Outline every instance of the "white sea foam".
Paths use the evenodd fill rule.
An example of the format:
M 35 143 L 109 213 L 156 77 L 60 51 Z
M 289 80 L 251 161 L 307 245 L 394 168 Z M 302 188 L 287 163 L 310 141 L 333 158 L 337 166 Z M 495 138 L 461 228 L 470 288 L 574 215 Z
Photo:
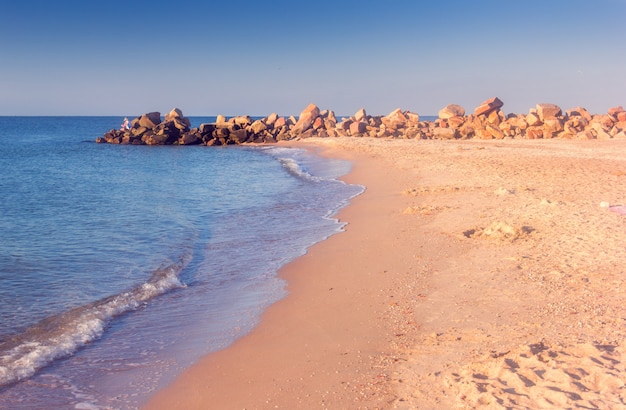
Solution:
M 77 350 L 101 337 L 110 321 L 117 316 L 136 309 L 156 297 L 176 288 L 185 287 L 177 277 L 185 263 L 181 262 L 157 270 L 148 281 L 132 289 L 45 319 L 23 332 L 8 339 L 0 344 L 0 386 L 7 385 L 32 376 L 40 369 L 55 360 L 72 355 Z
M 314 176 L 303 169 L 301 165 L 295 159 L 291 158 L 285 158 L 279 157 L 277 159 L 288 172 L 296 177 L 309 181 L 315 182 L 319 182 L 323 180 L 322 178 Z

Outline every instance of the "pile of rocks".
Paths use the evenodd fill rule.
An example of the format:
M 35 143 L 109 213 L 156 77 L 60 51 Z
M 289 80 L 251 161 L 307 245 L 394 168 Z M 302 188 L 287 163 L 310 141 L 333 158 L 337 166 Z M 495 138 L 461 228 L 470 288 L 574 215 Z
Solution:
M 446 135 L 450 138 L 464 138 L 497 139 L 510 138 L 533 139 L 545 138 L 594 139 L 626 138 L 626 111 L 621 106 L 610 109 L 607 114 L 600 114 L 592 115 L 586 109 L 579 107 L 568 110 L 564 113 L 560 107 L 554 104 L 537 104 L 534 109 L 530 109 L 528 114 L 513 114 L 505 115 L 501 109 L 503 102 L 495 97 L 484 102 L 474 110 L 474 115 L 465 116 L 461 106 L 449 105 L 440 110 L 439 117 L 435 122 L 435 136 Z M 447 134 L 441 129 L 450 128 Z
M 526 114 L 505 114 L 502 110 L 503 102 L 496 96 L 481 103 L 471 115 L 466 115 L 464 108 L 453 103 L 439 110 L 438 118 L 433 121 L 421 121 L 418 114 L 398 109 L 385 116 L 369 116 L 363 108 L 350 117 L 337 120 L 333 111 L 321 110 L 314 104 L 307 106 L 298 117 L 282 117 L 274 113 L 262 119 L 253 119 L 249 116 L 239 116 L 228 119 L 220 115 L 214 123 L 202 124 L 196 128 L 190 128 L 191 124 L 178 107 L 171 110 L 162 121 L 158 112 L 148 113 L 134 119 L 129 130 L 111 130 L 96 141 L 117 144 L 174 145 L 225 145 L 249 143 L 268 143 L 299 138 L 352 136 L 356 137 L 434 139 L 467 139 L 471 138 L 490 139 L 517 138 L 527 139 L 548 138 L 604 139 L 615 138 L 626 138 L 626 111 L 621 107 L 611 108 L 607 114 L 592 115 L 585 109 L 580 107 L 563 112 L 556 104 L 538 104 Z

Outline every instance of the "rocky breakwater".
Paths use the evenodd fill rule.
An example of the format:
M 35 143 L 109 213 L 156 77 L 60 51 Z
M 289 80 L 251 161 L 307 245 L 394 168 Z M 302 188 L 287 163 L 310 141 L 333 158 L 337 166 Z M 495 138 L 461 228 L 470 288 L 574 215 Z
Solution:
M 201 124 L 198 128 L 190 128 L 190 122 L 178 108 L 171 109 L 162 122 L 159 112 L 148 113 L 132 120 L 129 129 L 111 130 L 98 138 L 97 142 L 118 144 L 171 145 L 195 145 L 200 144 L 209 146 L 251 143 L 273 143 L 278 141 L 312 137 L 357 137 L 423 139 L 502 139 L 506 138 L 533 139 L 544 138 L 595 139 L 626 138 L 626 110 L 620 106 L 611 109 L 605 114 L 590 114 L 586 109 L 579 107 L 565 111 L 555 104 L 539 103 L 526 114 L 505 114 L 502 109 L 504 104 L 497 96 L 482 102 L 469 116 L 461 105 L 449 104 L 440 110 L 436 119 L 432 121 L 422 121 L 417 113 L 397 109 L 385 116 L 371 116 L 363 109 L 358 110 L 353 116 L 337 119 L 333 111 L 323 110 L 311 103 L 302 111 L 297 119 L 293 116 L 283 117 L 275 113 L 260 119 L 254 119 L 249 116 L 238 116 L 227 119 L 221 115 L 212 123 Z
M 463 108 L 456 105 L 449 105 L 439 110 L 439 117 L 435 122 L 433 137 L 450 138 L 459 138 L 502 139 L 506 138 L 535 139 L 565 138 L 570 139 L 597 139 L 626 138 L 626 112 L 622 106 L 609 109 L 606 114 L 592 114 L 582 107 L 578 107 L 564 111 L 556 104 L 541 103 L 530 109 L 528 114 L 511 114 L 505 115 L 502 110 L 503 102 L 495 97 L 485 101 L 476 107 L 473 114 L 465 116 Z

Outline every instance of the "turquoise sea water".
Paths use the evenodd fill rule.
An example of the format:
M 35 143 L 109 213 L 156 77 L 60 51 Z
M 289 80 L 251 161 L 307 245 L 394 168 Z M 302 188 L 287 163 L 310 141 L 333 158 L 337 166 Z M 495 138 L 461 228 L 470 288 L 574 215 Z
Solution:
M 0 408 L 22 408 L 133 409 L 205 353 L 224 348 L 254 327 L 263 309 L 285 295 L 285 284 L 275 274 L 282 265 L 306 252 L 307 247 L 341 230 L 342 225 L 331 216 L 364 188 L 346 184 L 336 179 L 349 171 L 349 162 L 318 158 L 302 150 L 275 147 L 124 146 L 93 143 L 96 137 L 122 123 L 119 117 L 0 117 L 0 290 Z M 213 118 L 191 118 L 194 127 Z

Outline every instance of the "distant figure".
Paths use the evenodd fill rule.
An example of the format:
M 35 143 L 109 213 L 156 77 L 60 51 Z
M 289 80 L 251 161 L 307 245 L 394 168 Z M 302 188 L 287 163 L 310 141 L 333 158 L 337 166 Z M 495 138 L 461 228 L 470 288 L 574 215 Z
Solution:
M 122 131 L 130 129 L 129 121 L 128 118 L 125 117 L 120 129 Z

